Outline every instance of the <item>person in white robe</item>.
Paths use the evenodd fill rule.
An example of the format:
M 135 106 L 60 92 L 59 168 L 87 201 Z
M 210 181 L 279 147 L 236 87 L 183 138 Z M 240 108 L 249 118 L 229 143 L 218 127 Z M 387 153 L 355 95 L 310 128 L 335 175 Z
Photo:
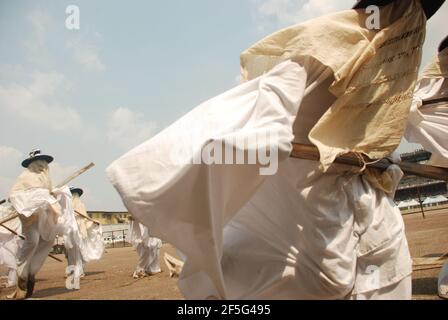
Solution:
M 135 249 L 139 257 L 137 267 L 133 274 L 133 278 L 137 279 L 156 274 L 161 272 L 159 257 L 160 253 L 160 249 L 162 246 L 162 242 L 160 239 L 150 236 L 149 228 L 133 219 L 132 218 L 130 228 L 131 232 L 130 237 L 131 242 Z
M 30 157 L 22 162 L 22 166 L 26 168 L 24 172 L 20 175 L 13 186 L 9 196 L 9 200 L 14 209 L 19 215 L 23 234 L 25 239 L 17 254 L 17 271 L 18 277 L 16 290 L 9 298 L 23 299 L 31 296 L 33 292 L 35 283 L 35 276 L 42 266 L 45 260 L 52 248 L 56 234 L 56 227 L 58 218 L 61 214 L 61 207 L 55 197 L 53 196 L 48 164 L 53 161 L 53 157 L 41 154 L 39 150 L 34 150 L 30 153 Z
M 7 268 L 7 275 L 1 277 L 0 287 L 5 287 L 7 288 L 17 286 L 17 265 L 16 258 L 18 250 L 22 240 L 15 234 L 3 227 L 0 227 L 0 266 L 3 266 Z M 21 235 L 21 225 L 19 219 L 15 219 L 3 224 L 3 225 Z M 14 212 L 10 204 L 6 204 L 4 205 L 0 205 L 0 219 L 5 218 L 13 214 Z
M 441 167 L 448 168 L 448 47 L 447 45 L 448 37 L 440 45 L 438 54 L 434 58 L 425 68 L 420 78 L 416 88 L 405 134 L 406 139 L 410 142 L 421 144 L 425 150 L 431 152 L 431 157 L 428 163 L 432 165 Z M 448 262 L 446 262 L 439 274 L 438 281 L 438 293 L 440 297 L 448 299 Z
M 81 188 L 71 187 L 70 189 L 73 199 L 73 205 L 74 215 L 78 228 L 80 240 L 79 250 L 81 254 L 82 264 L 80 267 L 80 277 L 84 277 L 84 268 L 86 263 L 101 259 L 104 252 L 104 243 L 102 237 L 102 229 L 100 224 L 86 218 L 88 216 L 85 205 L 80 199 L 84 192 Z M 68 265 L 75 265 L 68 256 Z M 67 275 L 71 272 L 67 267 L 66 273 Z
M 43 265 L 54 244 L 56 235 L 63 235 L 66 248 L 76 248 L 78 230 L 73 214 L 71 195 L 68 187 L 53 188 L 49 173 L 49 165 L 53 160 L 52 156 L 41 154 L 41 150 L 37 149 L 30 152 L 29 157 L 23 161 L 22 165 L 25 169 L 15 182 L 12 188 L 8 199 L 13 209 L 17 213 L 21 224 L 22 234 L 25 238 L 19 248 L 17 254 L 17 283 L 16 290 L 7 298 L 14 299 L 24 299 L 30 297 L 33 293 L 37 274 Z M 71 259 L 79 265 L 80 255 L 76 250 L 72 250 L 69 254 L 77 257 Z M 70 280 L 76 279 L 77 273 L 75 271 Z
M 187 256 L 179 280 L 179 287 L 187 299 L 410 299 L 412 265 L 400 210 L 393 203 L 393 196 L 402 174 L 398 166 L 392 165 L 383 173 L 333 164 L 336 155 L 351 151 L 377 158 L 389 156 L 392 161 L 400 161 L 391 155 L 401 140 L 410 103 L 408 92 L 414 89 L 420 60 L 426 20 L 420 2 L 401 0 L 381 8 L 382 30 L 370 30 L 358 24 L 366 18 L 364 10 L 350 10 L 322 17 L 278 32 L 256 44 L 241 55 L 242 73 L 246 82 L 200 105 L 154 137 L 119 158 L 108 167 L 107 173 L 129 211 L 142 222 L 151 226 L 154 235 L 167 240 Z M 293 142 L 315 143 L 321 152 L 321 163 L 289 158 Z M 401 50 L 408 52 L 400 59 L 386 59 Z

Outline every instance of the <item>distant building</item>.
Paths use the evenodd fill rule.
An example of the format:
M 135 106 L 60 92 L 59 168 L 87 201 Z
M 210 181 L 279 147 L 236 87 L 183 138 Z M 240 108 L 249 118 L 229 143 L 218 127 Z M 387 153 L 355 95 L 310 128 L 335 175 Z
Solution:
M 128 224 L 130 215 L 128 212 L 121 212 L 101 211 L 88 211 L 88 216 L 104 225 L 124 224 Z
M 130 235 L 129 225 L 130 219 L 129 221 L 130 213 L 122 211 L 117 212 L 105 211 L 88 211 L 87 214 L 93 219 L 101 223 L 102 229 L 103 240 L 108 247 L 113 246 L 122 246 L 129 245 L 129 233 Z
M 418 203 L 418 207 L 420 207 L 420 203 L 425 206 L 434 203 L 430 203 L 429 199 L 443 199 L 443 197 L 439 197 L 448 195 L 447 182 L 442 180 L 437 180 L 411 175 L 405 175 L 400 182 L 395 195 L 395 202 L 399 204 L 401 203 L 401 208 L 407 208 L 416 207 L 412 201 L 413 199 Z M 421 149 L 410 153 L 401 154 L 402 161 L 424 164 L 427 163 L 431 156 L 430 152 Z M 409 206 L 405 205 L 409 202 Z M 427 203 L 424 202 L 428 199 Z

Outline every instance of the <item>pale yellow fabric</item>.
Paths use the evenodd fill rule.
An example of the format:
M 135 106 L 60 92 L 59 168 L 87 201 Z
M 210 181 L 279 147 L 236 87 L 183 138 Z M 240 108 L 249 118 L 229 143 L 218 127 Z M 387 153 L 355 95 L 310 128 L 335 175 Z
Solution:
M 289 59 L 306 65 L 306 59 L 313 58 L 332 69 L 334 73 L 334 80 L 329 89 L 337 99 L 312 129 L 308 137 L 319 149 L 324 168 L 328 168 L 336 156 L 349 151 L 364 153 L 373 158 L 379 158 L 387 156 L 399 145 L 407 118 L 416 81 L 418 69 L 421 61 L 422 45 L 424 41 L 426 18 L 418 0 L 398 0 L 387 6 L 381 7 L 381 30 L 370 30 L 365 27 L 367 16 L 364 10 L 348 10 L 317 18 L 282 30 L 269 36 L 242 53 L 241 58 L 242 75 L 244 79 L 252 79 L 267 71 L 280 62 Z
M 49 174 L 49 170 L 48 163 L 43 160 L 36 160 L 31 163 L 22 173 L 17 179 L 14 184 L 10 192 L 10 195 L 17 192 L 24 191 L 34 188 L 40 188 L 47 189 L 51 192 L 52 188 L 51 181 Z
M 82 239 L 86 239 L 88 236 L 88 229 L 93 226 L 93 222 L 90 221 L 76 213 L 75 214 L 75 215 L 78 226 Z M 83 214 L 86 216 L 88 216 L 85 206 L 82 202 L 78 194 L 73 194 L 73 206 L 74 210 Z
M 49 172 L 49 167 L 47 162 L 43 160 L 36 160 L 31 163 L 19 176 L 15 182 L 10 192 L 9 196 L 13 195 L 16 193 L 36 188 L 47 189 L 50 193 L 52 190 L 52 186 L 50 177 Z M 57 218 L 60 214 L 61 210 L 60 206 L 56 203 L 49 205 L 48 209 L 52 214 L 52 219 L 56 224 Z M 28 226 L 34 223 L 38 220 L 38 215 L 34 215 L 24 220 Z

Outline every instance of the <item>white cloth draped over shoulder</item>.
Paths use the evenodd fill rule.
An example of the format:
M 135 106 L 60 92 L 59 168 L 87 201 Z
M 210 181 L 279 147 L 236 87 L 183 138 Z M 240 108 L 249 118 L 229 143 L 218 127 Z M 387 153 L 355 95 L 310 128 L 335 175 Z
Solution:
M 107 169 L 108 176 L 128 209 L 140 222 L 151 226 L 152 234 L 171 243 L 187 257 L 178 284 L 187 299 L 326 299 L 395 297 L 402 299 L 411 297 L 410 277 L 412 265 L 400 210 L 393 203 L 393 195 L 403 173 L 393 164 L 377 179 L 346 166 L 330 164 L 338 153 L 353 150 L 377 156 L 389 155 L 401 139 L 410 105 L 409 91 L 413 92 L 424 38 L 424 15 L 418 2 L 401 0 L 382 8 L 387 27 L 379 33 L 359 26 L 361 12 L 349 10 L 286 29 L 264 39 L 241 55 L 243 74 L 248 81 L 200 105 L 155 136 L 113 162 Z M 293 142 L 316 143 L 324 157 L 325 173 L 318 162 L 289 158 Z M 277 163 L 260 161 L 268 153 Z M 258 161 L 250 162 L 251 154 L 258 154 Z M 344 145 L 352 132 L 356 139 Z M 226 153 L 213 148 L 224 144 Z M 238 154 L 243 154 L 246 161 L 238 161 Z M 267 134 L 271 138 L 252 141 Z M 383 99 L 390 104 L 381 109 Z M 227 151 L 236 151 L 227 159 Z M 209 161 L 212 148 L 214 161 Z M 232 166 L 222 159 L 234 161 Z M 352 104 L 362 100 L 361 106 Z
M 52 188 L 51 180 L 49 174 L 48 164 L 42 160 L 38 160 L 32 162 L 27 169 L 22 172 L 15 182 L 9 194 L 9 201 L 14 208 L 16 212 L 28 219 L 28 223 L 35 223 L 37 220 L 39 233 L 43 240 L 48 241 L 54 239 L 60 228 L 57 227 L 61 212 L 60 205 L 54 195 L 51 194 Z
M 405 136 L 408 141 L 421 144 L 426 150 L 432 153 L 429 163 L 436 166 L 448 167 L 448 101 L 424 105 L 423 101 L 433 100 L 443 98 L 448 98 L 448 47 L 436 56 L 433 60 L 425 69 L 417 85 L 415 92 L 410 114 L 408 120 Z

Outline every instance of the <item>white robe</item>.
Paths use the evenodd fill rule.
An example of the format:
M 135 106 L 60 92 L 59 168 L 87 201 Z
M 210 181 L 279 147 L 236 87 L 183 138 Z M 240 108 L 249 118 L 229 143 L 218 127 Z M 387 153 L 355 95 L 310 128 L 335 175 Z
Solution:
M 11 194 L 9 198 L 16 211 L 21 215 L 28 218 L 34 216 L 38 216 L 37 227 L 32 232 L 38 231 L 39 236 L 43 241 L 50 242 L 50 247 L 56 236 L 63 236 L 69 262 L 66 272 L 73 275 L 70 280 L 77 284 L 73 285 L 66 285 L 72 289 L 79 289 L 79 278 L 82 273 L 82 258 L 80 249 L 81 241 L 77 224 L 74 215 L 72 204 L 72 197 L 68 187 L 56 188 L 52 190 L 52 195 L 47 189 L 41 188 L 34 188 L 22 191 L 17 191 Z M 41 267 L 48 252 L 37 252 L 36 255 L 43 256 L 36 260 L 40 261 L 30 268 L 36 273 Z M 56 222 L 47 206 L 57 205 L 61 208 L 60 214 Z M 27 241 L 23 244 L 27 246 Z
M 448 97 L 448 49 L 443 49 L 425 69 L 422 76 L 417 85 L 405 134 L 406 139 L 410 142 L 419 143 L 428 151 L 432 153 L 429 163 L 438 166 L 448 168 L 448 102 L 423 105 L 423 101 L 425 101 Z M 438 282 L 438 291 L 440 296 L 448 299 L 448 262 L 446 262 L 439 275 Z
M 448 102 L 427 105 L 423 105 L 423 100 L 430 100 L 448 97 L 448 47 L 438 55 L 426 68 L 430 70 L 435 69 L 433 72 L 424 72 L 416 87 L 406 129 L 405 136 L 408 141 L 421 144 L 426 150 L 432 153 L 429 164 L 444 167 L 448 167 Z
M 86 219 L 75 212 L 74 213 L 78 227 L 81 239 L 81 244 L 80 248 L 82 256 L 82 259 L 84 263 L 101 259 L 104 252 L 104 242 L 102 236 L 102 229 L 101 225 L 96 224 L 93 222 Z M 84 205 L 78 196 L 74 194 L 73 201 L 73 209 L 87 216 L 87 213 Z
M 160 239 L 150 236 L 148 228 L 140 223 L 133 221 L 130 227 L 131 233 L 130 237 L 131 241 L 139 256 L 139 261 L 136 270 L 137 273 L 144 272 L 144 273 L 153 274 L 161 272 L 159 257 L 160 253 L 160 249 L 162 245 L 162 241 Z
M 129 211 L 145 224 L 151 225 L 153 234 L 170 242 L 185 254 L 186 261 L 178 284 L 187 299 L 219 298 L 224 299 L 337 299 L 354 297 L 382 290 L 388 292 L 399 286 L 402 291 L 396 298 L 410 298 L 409 283 L 412 263 L 404 233 L 404 225 L 399 211 L 392 202 L 392 196 L 374 188 L 364 176 L 344 166 L 332 166 L 327 173 L 322 173 L 317 162 L 289 158 L 293 140 L 299 141 L 305 137 L 299 133 L 306 124 L 296 125 L 309 116 L 301 114 L 304 90 L 309 76 L 308 83 L 315 80 L 322 69 L 321 65 L 303 67 L 287 60 L 265 74 L 203 103 L 153 138 L 132 150 L 114 162 L 107 170 L 109 178 L 117 189 Z M 218 165 L 193 164 L 195 156 L 207 148 L 208 142 L 223 142 L 230 144 L 235 149 L 278 152 L 278 171 L 272 176 L 260 175 L 263 164 Z M 268 131 L 274 138 L 257 145 L 249 143 L 243 146 L 231 143 L 237 137 L 263 136 Z M 327 106 L 320 99 L 328 98 L 327 84 L 324 90 L 317 90 L 305 99 L 316 99 L 315 108 L 307 108 L 309 113 Z M 398 167 L 392 165 L 387 173 L 396 186 L 402 174 Z M 191 146 L 191 152 L 180 152 L 179 146 Z M 188 134 L 198 128 L 202 130 L 198 133 Z
M 19 247 L 23 241 L 19 237 L 15 235 L 6 229 L 0 226 L 0 265 L 4 265 L 8 270 L 7 283 L 7 287 L 11 287 L 16 285 L 17 281 L 17 273 L 16 275 L 17 265 L 16 258 Z M 0 219 L 5 218 L 15 213 L 10 205 L 0 205 Z M 5 225 L 19 234 L 21 234 L 21 225 L 19 219 L 14 219 L 9 222 L 4 224 Z

